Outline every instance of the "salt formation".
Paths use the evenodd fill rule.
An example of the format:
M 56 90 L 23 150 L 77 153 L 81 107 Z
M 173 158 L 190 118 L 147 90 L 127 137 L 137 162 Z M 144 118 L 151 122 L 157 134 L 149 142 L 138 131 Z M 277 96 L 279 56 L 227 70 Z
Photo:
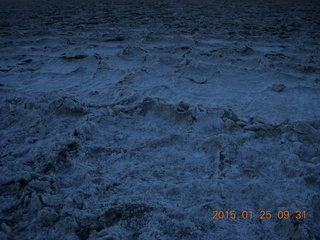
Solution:
M 114 239 L 163 240 L 174 239 L 320 239 L 320 128 L 319 43 L 319 4 L 315 1 L 253 1 L 115 1 L 64 1 L 46 2 L 28 1 L 1 1 L 0 6 L 1 45 L 0 92 L 0 239 Z M 254 219 L 212 219 L 214 211 L 234 211 L 238 214 L 242 211 L 253 211 Z M 279 219 L 276 212 L 290 210 L 293 216 L 288 219 Z M 258 219 L 259 211 L 272 211 L 272 219 Z M 292 211 L 306 211 L 307 217 L 297 219 Z

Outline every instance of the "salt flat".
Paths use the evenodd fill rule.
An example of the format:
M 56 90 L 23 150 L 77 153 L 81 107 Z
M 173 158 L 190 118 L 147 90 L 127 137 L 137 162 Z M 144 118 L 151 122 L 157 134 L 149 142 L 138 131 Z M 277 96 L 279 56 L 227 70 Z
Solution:
M 0 239 L 268 239 L 320 239 L 320 210 L 320 42 L 320 5 L 315 1 L 206 1 L 94 1 L 3 1 L 0 5 L 0 166 L 1 220 Z M 254 219 L 211 219 L 214 211 L 254 211 Z M 307 218 L 283 220 L 276 217 L 278 210 L 307 211 Z M 256 218 L 263 209 L 273 211 L 273 218 L 261 220 Z

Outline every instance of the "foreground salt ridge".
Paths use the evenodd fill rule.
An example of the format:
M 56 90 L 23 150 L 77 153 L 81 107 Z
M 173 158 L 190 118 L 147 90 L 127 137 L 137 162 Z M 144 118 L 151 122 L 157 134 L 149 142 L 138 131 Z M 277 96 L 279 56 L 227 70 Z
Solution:
M 36 2 L 6 2 L 1 3 L 0 104 L 0 145 L 1 239 L 222 239 L 315 239 L 319 238 L 319 170 L 320 92 L 319 79 L 319 6 L 315 1 L 308 4 L 297 1 L 262 2 L 204 1 L 167 2 L 155 3 L 151 1 L 137 2 L 120 1 L 114 2 L 87 1 L 46 3 Z M 307 210 L 308 218 L 302 221 L 211 220 L 213 210 L 280 210 Z
M 269 237 L 290 235 L 295 236 L 310 237 L 310 232 L 317 234 L 316 212 L 319 202 L 316 194 L 319 183 L 319 138 L 320 122 L 285 122 L 279 125 L 273 125 L 258 119 L 241 119 L 230 109 L 210 109 L 181 102 L 174 105 L 157 98 L 147 98 L 128 107 L 121 105 L 93 108 L 71 96 L 52 97 L 44 95 L 36 99 L 26 97 L 6 99 L 0 110 L 10 118 L 1 121 L 1 129 L 8 129 L 1 143 L 2 163 L 7 169 L 1 179 L 2 203 L 2 217 L 7 227 L 12 225 L 16 237 L 27 234 L 31 238 L 38 236 L 40 228 L 54 238 L 65 236 L 69 238 L 94 239 L 98 237 L 131 238 L 134 233 L 141 239 L 160 238 L 180 239 L 221 237 L 232 228 L 236 231 L 243 231 L 247 228 L 259 232 L 269 231 Z M 237 224 L 226 221 L 212 222 L 211 211 L 215 209 L 285 209 L 307 209 L 310 218 L 304 220 L 298 227 L 292 222 L 270 221 L 262 223 L 240 220 Z

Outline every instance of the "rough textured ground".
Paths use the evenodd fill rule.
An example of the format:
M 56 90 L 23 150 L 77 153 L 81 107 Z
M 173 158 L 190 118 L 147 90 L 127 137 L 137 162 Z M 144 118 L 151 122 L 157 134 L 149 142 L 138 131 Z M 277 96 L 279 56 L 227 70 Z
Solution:
M 205 239 L 320 239 L 320 4 L 316 1 L 160 1 L 2 1 L 0 6 L 0 239 L 136 239 L 140 240 Z M 275 216 L 270 220 L 247 219 L 212 220 L 214 210 L 252 210 L 257 217 L 260 210 L 271 210 Z M 307 211 L 307 219 L 278 220 L 275 215 L 278 210 Z

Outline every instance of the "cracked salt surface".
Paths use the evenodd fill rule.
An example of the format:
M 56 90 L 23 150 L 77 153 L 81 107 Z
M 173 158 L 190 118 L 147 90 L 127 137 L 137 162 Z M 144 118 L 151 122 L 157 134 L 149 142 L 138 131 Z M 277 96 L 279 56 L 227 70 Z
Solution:
M 318 76 L 319 72 L 319 46 L 315 40 L 319 38 L 319 6 L 315 1 L 303 2 L 286 0 L 275 3 L 260 1 L 198 1 L 178 2 L 130 1 L 105 2 L 99 1 L 39 2 L 30 1 L 1 1 L 0 6 L 1 33 L 0 74 L 0 203 L 0 239 L 258 239 L 318 239 L 320 220 L 320 105 Z M 308 216 L 300 221 L 293 219 L 211 219 L 214 211 L 272 211 L 274 217 L 279 210 L 306 211 Z

